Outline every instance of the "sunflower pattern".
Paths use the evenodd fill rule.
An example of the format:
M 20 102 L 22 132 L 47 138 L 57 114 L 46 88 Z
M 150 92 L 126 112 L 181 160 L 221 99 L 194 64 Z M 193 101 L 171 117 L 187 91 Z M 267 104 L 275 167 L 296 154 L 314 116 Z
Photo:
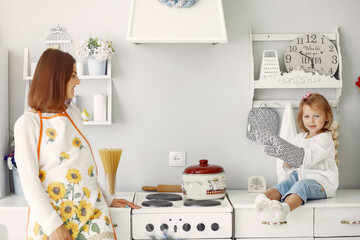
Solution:
M 41 152 L 39 161 L 48 161 L 49 157 L 53 158 L 57 167 L 54 175 L 51 168 L 42 168 L 39 172 L 39 178 L 45 190 L 49 197 L 51 205 L 61 218 L 64 226 L 68 229 L 72 240 L 84 240 L 88 238 L 94 238 L 108 235 L 110 239 L 115 237 L 114 235 L 107 206 L 101 193 L 100 188 L 95 188 L 89 187 L 88 183 L 94 181 L 96 177 L 95 168 L 92 162 L 90 164 L 87 159 L 84 164 L 71 164 L 74 162 L 85 157 L 91 156 L 90 148 L 85 139 L 76 133 L 69 135 L 61 129 L 68 131 L 68 126 L 51 124 L 44 125 Z M 43 230 L 41 225 L 30 215 L 30 221 L 28 227 L 29 233 L 28 240 L 48 240 L 49 238 Z M 64 143 L 63 139 L 68 139 Z
M 110 222 L 110 220 L 108 216 L 105 216 L 104 219 L 107 226 L 109 226 Z
M 42 170 L 40 170 L 39 173 L 39 178 L 41 181 L 42 182 L 45 180 L 46 176 L 46 171 Z
M 70 156 L 68 156 L 70 155 L 65 152 L 61 152 L 59 158 L 60 161 L 59 164 L 60 165 L 64 159 L 69 159 Z
M 79 148 L 81 151 L 82 148 L 86 148 L 81 144 L 81 140 L 80 139 L 76 137 L 77 138 L 74 138 L 72 142 L 72 146 Z
M 61 213 L 61 217 L 63 221 L 67 221 L 66 220 L 71 218 L 74 214 L 76 210 L 75 205 L 74 207 L 74 202 L 68 200 L 61 203 L 59 209 Z
M 65 179 L 67 179 L 67 183 L 51 182 L 47 188 L 47 192 L 52 200 L 51 204 L 61 217 L 64 222 L 64 226 L 68 229 L 72 238 L 78 240 L 84 239 L 92 233 L 101 234 L 101 229 L 99 223 L 100 219 L 106 226 L 110 226 L 111 222 L 109 216 L 105 215 L 102 210 L 95 208 L 91 203 L 87 201 L 91 195 L 91 191 L 86 187 L 81 187 L 79 185 L 83 179 L 80 170 L 75 168 L 71 168 L 66 171 Z M 46 236 L 43 232 L 40 225 L 36 224 L 33 230 L 35 236 L 45 237 Z M 100 188 L 97 188 L 97 191 L 93 194 L 97 194 L 96 202 L 103 202 Z M 93 165 L 88 169 L 88 173 L 92 172 Z
M 48 139 L 47 143 L 50 142 L 54 142 L 58 134 L 57 134 L 56 130 L 55 130 L 51 128 L 47 128 L 45 134 L 46 132 L 47 137 L 48 135 Z
M 79 184 L 80 180 L 81 182 L 82 177 L 80 171 L 78 169 L 74 169 L 72 168 L 67 171 L 66 177 L 69 182 L 75 184 Z
M 66 191 L 64 184 L 63 184 L 59 182 L 53 182 L 48 186 L 47 191 L 48 195 L 49 193 L 50 198 L 56 202 L 64 198 Z
M 93 168 L 94 168 L 93 165 L 91 165 L 88 170 L 88 174 L 90 177 L 94 177 Z
M 88 199 L 90 197 L 90 193 L 91 193 L 89 189 L 87 187 L 83 187 L 82 189 L 84 193 L 84 194 Z

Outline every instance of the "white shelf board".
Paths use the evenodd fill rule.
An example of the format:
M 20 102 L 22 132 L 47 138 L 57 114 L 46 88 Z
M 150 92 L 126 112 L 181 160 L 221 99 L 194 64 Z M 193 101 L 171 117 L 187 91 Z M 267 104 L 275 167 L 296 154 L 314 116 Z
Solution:
M 252 105 L 252 107 L 257 108 L 263 105 L 264 105 L 268 108 L 285 108 L 286 104 L 289 103 L 290 103 L 293 108 L 298 108 L 300 103 L 300 100 L 253 100 Z M 337 107 L 337 101 L 335 100 L 328 100 L 329 103 L 331 107 Z
M 111 125 L 111 121 L 83 121 L 83 125 Z
M 111 76 L 107 75 L 100 75 L 96 76 L 88 75 L 80 75 L 78 76 L 80 80 L 106 80 L 111 79 Z M 27 80 L 26 81 L 34 79 L 33 78 L 33 76 L 27 76 L 23 77 L 23 80 Z
M 227 34 L 224 15 L 223 11 L 222 0 L 205 0 L 200 1 L 188 8 L 179 8 L 169 7 L 156 0 L 132 0 L 127 37 L 127 41 L 133 43 L 227 43 Z

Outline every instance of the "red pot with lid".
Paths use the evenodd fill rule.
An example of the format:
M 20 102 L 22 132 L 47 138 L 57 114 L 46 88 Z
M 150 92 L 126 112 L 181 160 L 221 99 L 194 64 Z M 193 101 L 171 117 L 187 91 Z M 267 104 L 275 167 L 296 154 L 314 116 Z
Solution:
M 188 166 L 184 171 L 182 177 L 182 185 L 181 183 L 183 193 L 186 198 L 198 200 L 213 199 L 224 198 L 226 191 L 226 178 L 224 169 L 218 165 L 209 165 L 207 159 L 200 160 L 198 165 Z

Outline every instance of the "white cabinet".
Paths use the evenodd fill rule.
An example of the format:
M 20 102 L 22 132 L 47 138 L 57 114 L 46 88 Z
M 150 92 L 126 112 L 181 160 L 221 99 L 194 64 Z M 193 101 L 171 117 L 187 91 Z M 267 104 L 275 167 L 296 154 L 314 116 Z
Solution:
M 85 125 L 110 125 L 112 122 L 112 89 L 111 66 L 111 59 L 108 59 L 107 64 L 106 75 L 94 76 L 86 75 L 82 75 L 78 76 L 82 84 L 76 87 L 76 91 L 75 93 L 79 99 L 80 106 L 78 106 L 82 108 L 86 108 L 90 115 L 90 119 L 94 118 L 93 117 L 93 94 L 99 94 L 99 93 L 107 95 L 107 117 L 106 121 L 87 121 L 82 123 Z M 30 66 L 29 49 L 25 47 L 24 52 L 23 78 L 26 84 L 25 91 L 24 112 L 29 111 L 27 98 L 31 83 L 32 77 L 29 70 Z
M 340 41 L 338 29 L 333 33 L 323 33 L 330 41 L 334 42 L 338 52 L 339 64 L 337 73 L 332 77 L 296 70 L 289 73 L 283 71 L 276 75 L 264 78 L 260 77 L 260 63 L 259 58 L 263 51 L 273 49 L 281 51 L 279 58 L 280 70 L 285 68 L 282 59 L 284 55 L 285 49 L 291 41 L 301 34 L 263 34 L 253 33 L 250 29 L 250 79 L 251 101 L 251 107 L 258 107 L 263 103 L 269 108 L 283 108 L 287 102 L 292 103 L 292 107 L 298 107 L 300 98 L 304 95 L 306 91 L 310 90 L 314 92 L 324 93 L 332 107 L 337 107 L 341 95 L 342 85 L 342 66 L 340 46 Z M 301 94 L 299 98 L 299 94 L 296 89 L 301 89 Z
M 26 201 L 24 197 L 11 194 L 5 197 L 4 199 L 0 199 L 0 240 L 22 240 L 26 239 L 28 212 L 29 209 Z M 110 208 L 111 218 L 113 222 L 116 235 L 118 240 L 131 240 L 131 208 Z M 116 198 L 125 199 L 129 201 L 133 201 L 134 196 L 134 192 L 116 192 Z
M 360 189 L 341 189 L 336 192 L 336 197 L 320 200 L 307 201 L 308 203 L 289 213 L 287 219 L 287 223 L 280 225 L 271 225 L 263 224 L 263 222 L 274 222 L 274 216 L 268 209 L 261 212 L 256 212 L 254 208 L 254 200 L 258 193 L 249 193 L 243 190 L 229 190 L 228 193 L 229 198 L 234 208 L 234 235 L 235 239 L 274 239 L 278 238 L 293 239 L 334 239 L 360 239 Z

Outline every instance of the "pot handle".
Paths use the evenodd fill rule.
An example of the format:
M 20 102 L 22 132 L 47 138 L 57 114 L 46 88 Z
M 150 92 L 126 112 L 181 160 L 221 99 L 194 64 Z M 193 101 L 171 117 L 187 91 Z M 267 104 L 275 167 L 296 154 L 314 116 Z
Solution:
M 202 182 L 197 180 L 187 180 L 183 182 L 185 183 L 184 184 L 188 185 L 197 184 L 201 186 L 202 186 Z

